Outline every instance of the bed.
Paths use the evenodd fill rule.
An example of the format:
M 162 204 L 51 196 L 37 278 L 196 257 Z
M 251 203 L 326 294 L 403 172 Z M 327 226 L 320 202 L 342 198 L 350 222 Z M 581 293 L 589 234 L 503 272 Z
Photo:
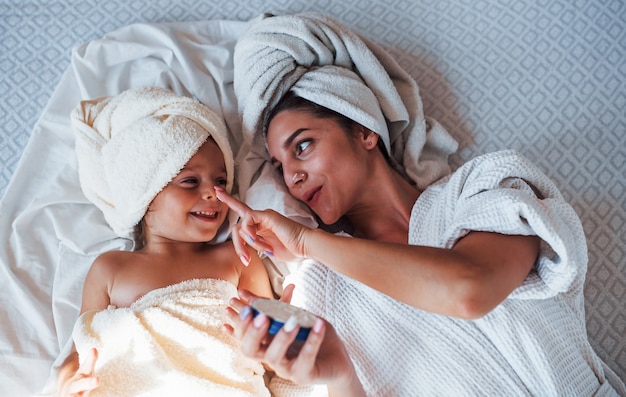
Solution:
M 131 85 L 169 85 L 220 108 L 233 132 L 239 127 L 232 87 L 232 47 L 250 19 L 272 10 L 325 12 L 386 48 L 419 83 L 426 114 L 440 121 L 462 144 L 453 161 L 456 166 L 476 155 L 508 147 L 520 151 L 553 178 L 582 220 L 588 243 L 589 266 L 585 290 L 588 334 L 596 351 L 621 379 L 626 379 L 626 104 L 626 5 L 620 0 L 588 2 L 512 0 L 384 1 L 347 0 L 342 2 L 217 0 L 207 1 L 73 1 L 23 2 L 4 0 L 0 4 L 0 163 L 0 240 L 4 243 L 0 255 L 0 385 L 3 395 L 18 396 L 46 394 L 51 369 L 60 354 L 68 351 L 70 333 L 79 309 L 82 280 L 93 258 L 104 250 L 127 247 L 127 243 L 114 237 L 99 213 L 84 197 L 79 189 L 68 113 L 81 98 L 115 94 Z M 189 76 L 190 67 L 199 72 Z

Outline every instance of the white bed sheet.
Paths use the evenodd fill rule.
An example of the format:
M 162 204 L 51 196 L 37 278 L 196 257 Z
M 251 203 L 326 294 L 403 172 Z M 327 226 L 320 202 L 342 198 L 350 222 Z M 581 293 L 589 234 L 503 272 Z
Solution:
M 44 5 L 0 0 L 0 53 L 0 89 L 7 91 L 0 99 L 0 193 L 6 192 L 0 203 L 0 241 L 5 242 L 0 257 L 0 395 L 25 396 L 39 392 L 57 355 L 68 347 L 69 332 L 77 315 L 82 279 L 94 257 L 101 251 L 124 246 L 124 242 L 114 238 L 98 211 L 85 200 L 78 186 L 68 113 L 82 97 L 115 94 L 131 84 L 172 85 L 181 92 L 192 93 L 211 104 L 210 94 L 216 90 L 233 132 L 238 130 L 230 87 L 220 85 L 233 76 L 221 75 L 217 84 L 197 84 L 198 80 L 180 71 L 197 63 L 218 64 L 226 58 L 212 52 L 209 58 L 182 56 L 162 49 L 177 44 L 164 36 L 143 34 L 141 41 L 162 41 L 151 49 L 125 48 L 128 43 L 112 43 L 100 49 L 110 54 L 93 68 L 67 69 L 71 47 L 136 21 L 218 20 L 245 21 L 267 10 L 284 9 L 294 12 L 309 10 L 326 12 L 389 49 L 420 85 L 426 115 L 436 118 L 463 144 L 457 163 L 482 153 L 507 148 L 516 149 L 535 162 L 554 179 L 581 218 L 587 236 L 590 259 L 585 289 L 588 332 L 599 355 L 622 379 L 626 379 L 626 125 L 626 5 L 622 0 L 587 2 L 516 0 L 377 1 L 313 2 L 306 0 L 283 1 L 211 0 L 187 3 L 183 0 L 164 3 L 147 0 L 63 1 L 52 0 Z M 129 65 L 146 55 L 151 62 L 126 68 L 110 64 L 114 60 Z M 225 23 L 232 28 L 217 33 L 234 36 L 245 22 Z M 196 49 L 190 35 L 178 38 Z M 166 27 L 142 25 L 142 32 Z M 131 28 L 123 28 L 112 36 L 129 33 Z M 203 74 L 217 70 L 201 68 Z

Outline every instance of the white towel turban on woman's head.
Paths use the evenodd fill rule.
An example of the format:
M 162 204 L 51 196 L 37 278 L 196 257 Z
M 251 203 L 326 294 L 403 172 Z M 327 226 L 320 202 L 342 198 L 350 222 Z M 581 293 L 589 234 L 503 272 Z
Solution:
M 215 112 L 191 98 L 180 96 L 169 90 L 158 87 L 146 87 L 127 90 L 116 96 L 83 101 L 71 112 L 71 120 L 76 140 L 76 150 L 80 183 L 84 193 L 103 213 L 107 222 L 118 236 L 132 238 L 135 225 L 139 223 L 153 199 L 179 172 L 210 136 L 217 144 L 223 153 L 227 172 L 227 191 L 232 189 L 234 174 L 234 161 L 225 124 Z
M 329 17 L 315 12 L 280 15 L 265 14 L 259 17 L 238 40 L 234 52 L 234 87 L 246 142 L 239 154 L 239 193 L 248 204 L 256 208 L 268 206 L 291 217 L 308 218 L 306 209 L 289 197 L 284 185 L 267 171 L 268 157 L 261 132 L 268 111 L 274 108 L 285 94 L 291 90 L 297 95 L 341 114 L 377 133 L 381 138 L 394 167 L 421 189 L 452 171 L 447 157 L 458 149 L 458 143 L 438 122 L 424 115 L 418 86 L 413 78 L 381 47 Z
M 317 68 L 313 68 L 303 75 L 290 89 L 295 95 L 347 117 L 379 135 L 388 151 L 391 145 L 387 124 L 377 99 L 372 91 L 355 72 L 349 69 L 332 65 L 327 65 Z M 336 87 L 341 87 L 340 91 Z

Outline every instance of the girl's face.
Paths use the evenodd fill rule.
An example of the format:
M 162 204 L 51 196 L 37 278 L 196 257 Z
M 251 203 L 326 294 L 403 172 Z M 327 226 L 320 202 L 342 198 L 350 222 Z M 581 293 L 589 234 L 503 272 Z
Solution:
M 325 224 L 332 224 L 357 205 L 364 187 L 371 182 L 368 177 L 368 150 L 376 147 L 374 133 L 367 136 L 362 132 L 354 134 L 345 131 L 332 119 L 318 118 L 300 110 L 284 110 L 275 115 L 267 127 L 267 142 L 272 165 L 280 171 L 291 195 L 307 204 L 320 218 Z
M 227 174 L 223 154 L 213 139 L 209 138 L 201 147 L 180 172 L 153 200 L 145 216 L 145 222 L 148 240 L 155 237 L 167 240 L 186 242 L 206 242 L 214 238 L 219 228 L 226 219 L 228 208 L 217 200 L 214 189 L 216 185 L 225 187 L 227 183 Z

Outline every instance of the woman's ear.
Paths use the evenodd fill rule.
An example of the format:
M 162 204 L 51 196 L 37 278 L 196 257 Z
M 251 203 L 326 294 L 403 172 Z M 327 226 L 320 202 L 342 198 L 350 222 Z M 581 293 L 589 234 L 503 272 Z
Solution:
M 379 135 L 364 127 L 363 128 L 361 137 L 362 143 L 366 149 L 367 150 L 369 150 L 377 147 L 378 142 L 379 138 Z

